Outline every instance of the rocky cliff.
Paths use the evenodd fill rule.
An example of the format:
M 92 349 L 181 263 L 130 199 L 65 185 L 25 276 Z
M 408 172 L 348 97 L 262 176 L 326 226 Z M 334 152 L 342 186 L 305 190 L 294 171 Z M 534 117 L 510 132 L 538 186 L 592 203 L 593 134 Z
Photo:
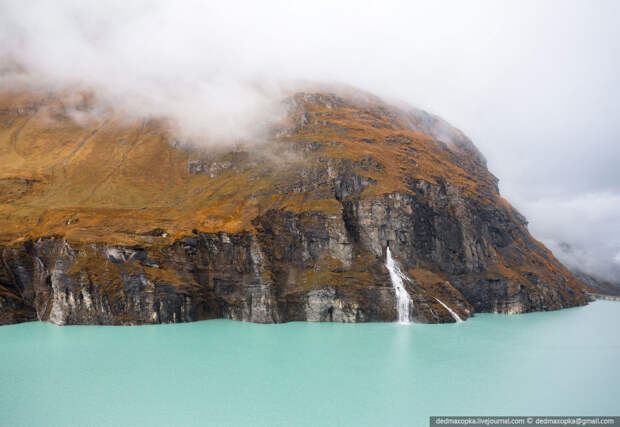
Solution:
M 95 110 L 92 97 L 4 91 L 0 101 L 0 325 L 37 319 L 59 324 L 131 324 L 181 322 L 221 317 L 255 322 L 318 321 L 354 322 L 391 321 L 397 318 L 394 291 L 384 262 L 387 245 L 406 276 L 405 286 L 413 301 L 412 318 L 425 323 L 452 322 L 452 316 L 438 299 L 465 319 L 477 312 L 516 313 L 558 309 L 587 303 L 583 285 L 528 233 L 525 219 L 499 195 L 496 178 L 488 171 L 483 157 L 463 134 L 435 116 L 412 108 L 395 108 L 372 96 L 299 92 L 282 101 L 288 114 L 257 141 L 243 141 L 233 148 L 199 148 L 174 136 L 163 118 L 132 120 L 111 111 Z

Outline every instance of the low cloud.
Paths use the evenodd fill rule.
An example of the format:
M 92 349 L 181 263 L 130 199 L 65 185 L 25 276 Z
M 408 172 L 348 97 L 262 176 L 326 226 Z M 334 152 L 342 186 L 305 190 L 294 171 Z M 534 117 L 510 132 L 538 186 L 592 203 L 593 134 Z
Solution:
M 578 269 L 595 277 L 614 282 L 620 282 L 620 239 L 620 221 L 618 221 L 620 209 L 620 195 L 609 192 L 597 192 L 574 196 L 569 198 L 555 197 L 542 198 L 534 201 L 521 201 L 521 211 L 530 218 L 534 218 L 534 222 L 530 224 L 530 230 L 549 247 L 560 260 L 570 267 Z
M 274 1 L 123 1 L 41 0 L 23 1 L 0 0 L 0 70 L 15 62 L 29 71 L 29 83 L 51 88 L 90 88 L 109 106 L 136 115 L 173 117 L 189 134 L 208 135 L 211 141 L 253 138 L 258 127 L 280 114 L 277 101 L 282 95 L 282 82 L 298 81 L 341 82 L 388 98 L 397 98 L 439 115 L 463 130 L 486 156 L 490 170 L 499 177 L 502 193 L 526 214 L 536 237 L 570 244 L 611 266 L 619 251 L 620 231 L 614 218 L 620 218 L 620 121 L 616 120 L 620 105 L 620 3 L 613 1 L 447 1 L 319 1 L 302 3 Z M 0 85 L 16 85 L 5 78 Z

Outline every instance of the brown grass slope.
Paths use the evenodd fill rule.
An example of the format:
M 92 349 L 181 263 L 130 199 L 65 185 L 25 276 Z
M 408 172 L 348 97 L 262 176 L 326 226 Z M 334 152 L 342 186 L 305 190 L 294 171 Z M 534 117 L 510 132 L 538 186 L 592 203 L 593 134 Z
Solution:
M 297 93 L 287 100 L 289 115 L 283 122 L 273 126 L 265 142 L 246 141 L 235 149 L 192 149 L 177 143 L 162 119 L 129 119 L 111 111 L 96 115 L 78 123 L 72 117 L 72 111 L 90 111 L 92 98 L 85 95 L 70 105 L 54 93 L 0 92 L 0 245 L 11 246 L 40 237 L 58 235 L 81 246 L 89 242 L 126 245 L 166 246 L 195 230 L 206 232 L 256 232 L 252 220 L 271 209 L 341 215 L 342 204 L 320 188 L 291 189 L 287 187 L 300 170 L 328 159 L 351 161 L 359 174 L 376 183 L 363 191 L 361 198 L 372 198 L 396 192 L 412 192 L 410 182 L 421 180 L 433 184 L 447 182 L 459 189 L 465 197 L 483 205 L 499 206 L 521 227 L 511 244 L 517 252 L 527 250 L 528 266 L 523 266 L 520 260 L 496 254 L 497 262 L 486 272 L 529 286 L 524 276 L 534 271 L 540 278 L 568 277 L 575 288 L 583 288 L 547 249 L 529 236 L 521 217 L 497 192 L 497 180 L 486 168 L 484 160 L 472 144 L 457 130 L 441 124 L 441 132 L 436 132 L 438 119 L 421 112 L 413 113 L 389 107 L 377 99 L 359 99 L 323 93 Z M 421 285 L 431 289 L 443 280 L 431 264 L 411 272 Z M 201 173 L 190 173 L 192 161 L 204 164 L 210 169 Z M 342 280 L 326 272 L 320 281 Z

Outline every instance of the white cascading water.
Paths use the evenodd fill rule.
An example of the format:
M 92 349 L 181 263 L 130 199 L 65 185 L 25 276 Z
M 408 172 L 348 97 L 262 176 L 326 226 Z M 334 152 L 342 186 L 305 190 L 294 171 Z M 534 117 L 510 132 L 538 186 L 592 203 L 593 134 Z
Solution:
M 463 322 L 462 318 L 450 308 L 440 300 L 438 298 L 434 297 L 443 307 L 447 309 L 449 313 L 450 313 L 457 323 Z
M 409 280 L 399 269 L 391 255 L 389 247 L 387 247 L 386 254 L 386 268 L 387 268 L 395 291 L 396 299 L 396 305 L 398 316 L 398 323 L 411 323 L 411 318 L 410 314 L 413 303 L 411 298 L 404 286 L 403 280 Z

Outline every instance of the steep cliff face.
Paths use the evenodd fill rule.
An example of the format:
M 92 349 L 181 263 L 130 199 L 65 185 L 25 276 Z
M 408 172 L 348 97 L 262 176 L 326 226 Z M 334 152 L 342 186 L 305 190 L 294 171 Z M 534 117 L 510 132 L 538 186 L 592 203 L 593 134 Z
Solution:
M 174 138 L 161 119 L 131 123 L 109 111 L 77 124 L 70 111 L 91 109 L 87 98 L 71 106 L 56 96 L 5 92 L 0 98 L 0 324 L 40 319 L 58 324 L 133 324 L 189 321 L 221 317 L 263 323 L 303 320 L 349 322 L 392 321 L 397 318 L 395 295 L 384 260 L 387 246 L 407 277 L 405 286 L 413 301 L 412 318 L 431 323 L 454 321 L 440 300 L 465 320 L 476 312 L 516 313 L 557 309 L 586 303 L 585 285 L 574 278 L 547 249 L 529 235 L 524 218 L 499 196 L 496 178 L 488 172 L 483 157 L 465 136 L 438 118 L 418 110 L 393 108 L 370 96 L 339 96 L 327 93 L 296 93 L 284 101 L 288 114 L 281 124 L 274 125 L 261 143 L 247 142 L 232 149 L 198 149 Z

